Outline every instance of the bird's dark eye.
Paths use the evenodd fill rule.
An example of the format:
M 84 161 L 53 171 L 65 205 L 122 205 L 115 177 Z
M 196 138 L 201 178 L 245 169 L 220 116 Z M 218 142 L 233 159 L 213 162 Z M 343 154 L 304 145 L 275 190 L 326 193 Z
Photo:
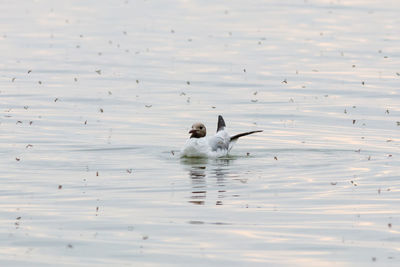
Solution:
M 200 129 L 203 129 L 202 125 L 201 127 L 200 125 Z

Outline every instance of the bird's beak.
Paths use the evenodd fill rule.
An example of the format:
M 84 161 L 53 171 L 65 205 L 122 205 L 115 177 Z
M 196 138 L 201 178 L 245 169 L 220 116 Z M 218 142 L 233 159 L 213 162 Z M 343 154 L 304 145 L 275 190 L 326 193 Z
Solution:
M 196 132 L 198 130 L 192 129 L 189 131 L 189 134 L 192 134 Z

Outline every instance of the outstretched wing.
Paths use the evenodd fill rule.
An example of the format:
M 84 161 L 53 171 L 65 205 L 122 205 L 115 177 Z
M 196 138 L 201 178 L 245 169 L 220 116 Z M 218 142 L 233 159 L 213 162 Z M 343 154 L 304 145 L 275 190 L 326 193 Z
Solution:
M 231 137 L 230 138 L 231 143 L 232 141 L 236 141 L 238 138 L 248 135 L 259 132 L 264 132 L 261 130 L 255 130 L 257 131 L 252 131 L 239 134 L 235 135 Z
M 218 117 L 217 132 L 218 133 L 220 131 L 225 129 L 226 125 L 224 120 L 222 116 L 220 114 Z

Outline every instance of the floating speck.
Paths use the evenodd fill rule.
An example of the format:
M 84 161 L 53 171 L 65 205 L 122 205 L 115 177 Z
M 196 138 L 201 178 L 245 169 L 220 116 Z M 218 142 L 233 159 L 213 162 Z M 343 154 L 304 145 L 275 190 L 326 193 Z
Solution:
M 332 182 L 329 184 L 333 185 L 337 185 L 337 182 Z
M 16 79 L 16 77 L 13 77 L 11 80 L 13 83 Z
M 171 149 L 171 154 L 174 155 L 175 155 L 174 151 L 172 150 Z
M 190 85 L 190 81 L 185 82 L 188 84 L 186 85 Z
M 23 217 L 20 216 L 15 219 L 18 220 L 19 220 Z
M 388 109 L 384 112 L 387 114 L 389 114 L 390 113 Z
M 31 121 L 30 120 L 29 125 L 32 125 L 33 123 L 33 121 Z
M 365 82 L 363 81 L 360 83 L 363 85 L 365 85 Z
M 139 80 L 136 80 L 137 85 L 139 82 Z
M 56 98 L 55 97 L 54 102 L 56 102 L 60 99 Z
M 27 106 L 22 107 L 26 110 L 30 107 L 28 106 Z
M 26 148 L 30 148 L 34 146 L 32 144 L 28 144 L 27 146 L 26 144 Z
M 20 158 L 16 157 L 15 160 L 19 162 L 20 160 Z
M 287 79 L 286 79 L 281 82 L 287 84 Z
M 39 83 L 41 86 L 42 82 L 43 81 L 38 81 L 38 85 Z
M 28 70 L 27 74 L 28 73 L 29 75 L 32 71 L 33 70 Z
M 22 120 L 21 122 L 20 120 L 15 123 L 17 124 L 22 124 Z
M 175 30 L 173 29 L 171 29 L 171 33 L 174 34 L 175 32 Z
M 62 189 L 62 185 L 58 185 L 58 188 L 59 190 Z
M 259 101 L 257 99 L 253 99 L 252 98 L 251 102 L 255 103 Z
M 143 241 L 144 240 L 147 240 L 149 238 L 146 234 L 145 236 L 142 236 Z
M 95 72 L 100 75 L 101 75 L 101 70 L 99 69 L 100 70 L 96 70 Z
M 145 105 L 146 108 L 151 108 L 153 106 L 151 105 Z
M 352 120 L 352 123 L 355 124 L 356 122 L 356 120 Z
M 97 170 L 96 172 L 96 176 L 99 176 L 99 172 Z
M 112 95 L 112 92 L 110 91 L 108 91 L 108 95 Z
M 392 224 L 390 223 L 388 223 L 388 227 L 391 228 L 392 228 Z
M 101 107 L 99 110 L 102 114 L 104 111 Z
M 126 172 L 130 174 L 132 173 L 132 169 L 127 169 Z
M 85 120 L 84 125 L 87 125 L 87 120 Z
M 123 34 L 126 35 L 127 35 L 127 31 L 123 31 Z
M 274 156 L 274 160 L 278 160 L 277 156 Z
M 67 248 L 72 249 L 73 249 L 73 245 L 72 244 L 68 244 L 67 247 Z

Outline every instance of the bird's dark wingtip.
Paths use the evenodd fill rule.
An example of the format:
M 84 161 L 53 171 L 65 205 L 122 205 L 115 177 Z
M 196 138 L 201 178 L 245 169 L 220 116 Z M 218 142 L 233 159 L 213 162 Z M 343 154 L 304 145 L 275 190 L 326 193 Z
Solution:
M 224 129 L 226 126 L 225 122 L 222 116 L 220 114 L 218 117 L 217 132 L 221 130 L 225 130 Z

